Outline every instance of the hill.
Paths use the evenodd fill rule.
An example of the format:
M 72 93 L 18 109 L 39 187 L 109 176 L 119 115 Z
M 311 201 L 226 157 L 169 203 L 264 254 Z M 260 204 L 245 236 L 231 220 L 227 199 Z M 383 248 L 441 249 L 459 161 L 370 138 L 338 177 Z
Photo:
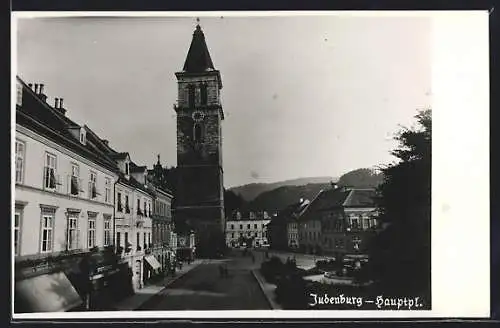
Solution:
M 247 203 L 248 208 L 252 210 L 260 210 L 275 211 L 280 210 L 291 204 L 297 202 L 302 198 L 307 199 L 311 201 L 319 193 L 321 189 L 326 189 L 331 188 L 331 180 L 335 181 L 342 186 L 348 186 L 361 188 L 376 187 L 383 182 L 383 175 L 367 168 L 362 168 L 347 172 L 338 179 L 319 178 L 314 178 L 318 180 L 323 179 L 323 182 L 317 183 L 308 183 L 301 185 L 292 185 L 311 180 L 305 179 L 299 179 L 280 182 L 281 186 L 263 192 Z
M 319 193 L 321 189 L 325 189 L 330 187 L 330 183 L 311 183 L 301 186 L 283 186 L 264 192 L 248 203 L 248 208 L 256 211 L 261 210 L 265 210 L 269 212 L 277 211 L 282 209 L 293 203 L 298 202 L 302 198 L 311 200 Z
M 235 187 L 228 189 L 236 194 L 240 195 L 243 199 L 249 202 L 253 200 L 258 196 L 263 193 L 285 186 L 304 186 L 308 184 L 327 184 L 331 181 L 337 181 L 339 178 L 327 177 L 310 177 L 308 178 L 301 178 L 270 183 L 253 183 Z

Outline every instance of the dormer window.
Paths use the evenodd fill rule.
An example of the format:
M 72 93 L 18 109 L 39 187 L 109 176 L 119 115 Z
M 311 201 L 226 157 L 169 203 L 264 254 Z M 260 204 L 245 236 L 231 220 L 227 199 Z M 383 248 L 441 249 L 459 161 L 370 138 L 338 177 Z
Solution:
M 129 175 L 129 164 L 127 161 L 125 164 L 125 175 Z
M 85 129 L 81 128 L 80 131 L 80 143 L 84 145 L 86 144 L 86 136 Z

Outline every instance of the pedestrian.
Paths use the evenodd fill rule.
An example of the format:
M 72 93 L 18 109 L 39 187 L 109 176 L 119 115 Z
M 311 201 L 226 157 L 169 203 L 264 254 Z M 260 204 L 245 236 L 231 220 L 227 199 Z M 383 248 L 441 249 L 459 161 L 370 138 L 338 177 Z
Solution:
M 227 277 L 229 276 L 228 271 L 227 265 L 224 265 L 224 276 Z

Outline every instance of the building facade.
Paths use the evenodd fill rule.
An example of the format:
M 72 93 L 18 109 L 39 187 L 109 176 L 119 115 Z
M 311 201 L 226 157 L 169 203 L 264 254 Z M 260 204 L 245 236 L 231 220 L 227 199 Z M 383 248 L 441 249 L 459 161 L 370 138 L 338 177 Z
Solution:
M 323 249 L 329 253 L 355 258 L 356 257 L 365 258 L 369 241 L 375 234 L 379 232 L 378 216 L 378 212 L 374 202 L 375 190 L 371 189 L 366 189 L 350 188 L 346 197 L 340 206 L 333 207 L 322 211 L 323 241 Z
M 168 271 L 173 265 L 175 258 L 177 243 L 176 238 L 172 238 L 172 234 L 175 234 L 173 225 L 171 207 L 173 196 L 170 191 L 151 185 L 151 189 L 154 189 L 153 210 L 153 223 L 152 236 L 153 248 L 152 253 L 161 265 L 161 271 Z
M 220 72 L 215 70 L 205 41 L 205 36 L 198 24 L 194 33 L 184 66 L 182 71 L 175 74 L 178 82 L 178 100 L 174 108 L 177 115 L 177 164 L 178 178 L 176 192 L 176 200 L 175 217 L 177 228 L 184 235 L 188 234 L 191 230 L 195 231 L 196 237 L 197 250 L 201 252 L 208 252 L 219 246 L 215 240 L 217 235 L 222 237 L 225 225 L 224 218 L 222 143 L 222 123 L 224 116 L 220 100 L 220 92 L 222 85 Z
M 379 230 L 377 219 L 377 211 L 374 200 L 376 194 L 374 189 L 366 189 L 334 186 L 332 189 L 321 191 L 299 219 L 299 241 L 304 251 L 311 253 L 325 253 L 343 257 L 366 258 L 366 247 L 369 241 Z
M 152 214 L 153 198 L 152 191 L 146 187 L 146 168 L 135 165 L 131 159 L 129 154 L 125 152 L 116 152 L 110 148 L 108 156 L 114 160 L 119 170 L 119 179 L 116 187 L 115 204 L 116 213 L 115 224 L 115 239 L 117 248 L 117 252 L 132 270 L 132 280 L 134 291 L 142 288 L 144 284 L 154 273 L 160 269 L 157 262 L 151 260 L 148 254 L 153 246 L 152 241 Z
M 233 248 L 242 246 L 243 242 L 247 247 L 260 247 L 268 245 L 268 235 L 267 226 L 271 220 L 266 211 L 260 212 L 255 212 L 251 211 L 246 213 L 242 213 L 239 211 L 235 211 L 232 216 L 231 220 L 227 220 L 226 225 L 226 245 Z
M 173 268 L 175 264 L 177 249 L 177 235 L 175 231 L 175 225 L 173 221 L 172 209 L 173 193 L 166 186 L 166 181 L 165 172 L 160 161 L 160 155 L 158 155 L 158 160 L 151 170 L 148 170 L 148 180 L 154 192 L 153 221 L 153 242 L 155 255 L 162 266 L 162 270 L 167 272 Z
M 146 166 L 137 166 L 126 152 L 118 152 L 111 148 L 108 141 L 101 138 L 86 125 L 79 125 L 67 117 L 62 98 L 56 98 L 53 106 L 47 103 L 47 97 L 43 92 L 43 84 L 27 85 L 18 77 L 17 82 L 16 128 L 13 151 L 14 155 L 13 178 L 15 185 L 12 228 L 15 265 L 15 312 L 36 312 L 96 309 L 106 310 L 108 306 L 142 288 L 147 281 L 164 270 L 167 261 L 175 257 L 177 243 L 172 224 L 171 210 L 172 194 L 147 179 L 148 172 Z M 155 224 L 155 240 L 153 240 L 153 220 Z M 57 292 L 49 286 L 57 286 Z
M 14 151 L 14 178 L 15 184 L 13 230 L 16 290 L 15 295 L 16 312 L 53 311 L 69 310 L 74 307 L 98 308 L 106 304 L 107 299 L 121 295 L 127 286 L 116 284 L 120 281 L 126 283 L 127 269 L 119 264 L 114 251 L 113 229 L 114 207 L 114 186 L 118 179 L 113 162 L 96 150 L 94 136 L 88 126 L 80 126 L 68 118 L 61 99 L 57 98 L 54 106 L 49 105 L 42 84 L 27 85 L 18 77 L 17 82 L 16 127 Z M 44 286 L 55 281 L 68 291 L 60 295 L 44 290 Z M 36 295 L 44 295 L 42 300 Z
M 290 205 L 278 212 L 278 214 L 272 217 L 271 221 L 268 225 L 270 247 L 279 250 L 284 250 L 297 249 L 299 246 L 299 233 L 298 218 L 308 205 L 310 201 L 302 199 L 298 202 Z

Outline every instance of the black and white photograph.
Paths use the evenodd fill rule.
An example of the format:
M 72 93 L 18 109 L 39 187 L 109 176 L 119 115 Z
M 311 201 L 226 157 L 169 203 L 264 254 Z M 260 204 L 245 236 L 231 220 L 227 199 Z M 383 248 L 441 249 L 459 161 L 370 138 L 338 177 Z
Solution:
M 461 268 L 474 266 L 486 255 L 467 252 L 451 243 L 461 240 L 482 245 L 489 218 L 480 213 L 484 202 L 469 202 L 473 208 L 456 209 L 461 202 L 448 199 L 452 192 L 472 193 L 489 167 L 470 164 L 478 175 L 450 176 L 458 170 L 449 154 L 464 156 L 475 149 L 483 157 L 484 115 L 479 109 L 467 119 L 460 110 L 440 110 L 435 66 L 436 22 L 431 14 L 287 14 L 217 13 L 97 15 L 89 14 L 36 14 L 15 16 L 13 36 L 13 90 L 12 203 L 13 314 L 26 315 L 75 314 L 114 317 L 121 313 L 187 316 L 225 311 L 265 313 L 327 313 L 340 310 L 346 317 L 361 311 L 369 316 L 397 315 L 434 316 L 447 312 L 443 294 L 453 299 L 464 296 L 448 281 L 455 275 L 474 279 Z M 463 155 L 452 134 L 439 134 L 443 126 L 461 129 L 467 120 L 472 136 Z M 474 228 L 457 217 L 476 213 Z M 448 265 L 460 257 L 469 264 Z M 447 143 L 451 145 L 443 152 L 435 150 Z M 456 162 L 469 163 L 467 158 L 455 157 Z M 475 293 L 484 292 L 480 280 Z M 479 305 L 470 313 L 483 313 Z M 480 51 L 471 44 L 468 51 Z M 468 294 L 478 303 L 477 294 Z

